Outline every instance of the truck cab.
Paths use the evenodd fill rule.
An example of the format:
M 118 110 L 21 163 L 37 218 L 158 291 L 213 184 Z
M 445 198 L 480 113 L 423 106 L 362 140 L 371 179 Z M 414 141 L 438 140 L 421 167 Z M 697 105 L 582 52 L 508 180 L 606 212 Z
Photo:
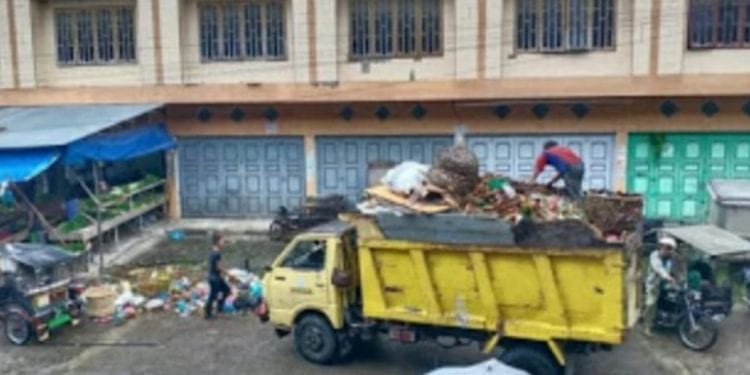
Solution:
M 329 362 L 324 358 L 331 357 L 331 353 L 347 354 L 349 345 L 347 337 L 339 337 L 335 340 L 330 339 L 345 328 L 345 309 L 356 297 L 355 279 L 357 274 L 356 249 L 356 232 L 353 226 L 339 221 L 335 221 L 314 228 L 296 236 L 266 270 L 263 280 L 265 297 L 269 307 L 270 321 L 280 336 L 286 335 L 294 329 L 296 337 L 297 349 L 306 359 L 316 362 Z

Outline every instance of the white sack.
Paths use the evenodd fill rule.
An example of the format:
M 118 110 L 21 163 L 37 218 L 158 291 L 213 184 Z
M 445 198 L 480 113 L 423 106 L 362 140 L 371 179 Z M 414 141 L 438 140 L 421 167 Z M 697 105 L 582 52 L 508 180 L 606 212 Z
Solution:
M 426 180 L 426 175 L 431 166 L 412 161 L 405 161 L 387 171 L 387 172 L 381 180 L 382 184 L 388 187 L 393 191 L 401 194 L 410 195 L 413 190 L 421 187 Z

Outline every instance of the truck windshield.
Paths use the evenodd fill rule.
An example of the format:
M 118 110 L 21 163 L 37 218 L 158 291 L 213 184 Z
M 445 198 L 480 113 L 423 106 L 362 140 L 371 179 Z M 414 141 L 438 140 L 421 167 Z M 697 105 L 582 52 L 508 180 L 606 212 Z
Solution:
M 308 240 L 304 241 L 300 241 L 281 263 L 281 267 L 287 268 L 311 270 L 323 270 L 325 263 L 325 251 L 326 245 L 325 241 L 319 240 Z

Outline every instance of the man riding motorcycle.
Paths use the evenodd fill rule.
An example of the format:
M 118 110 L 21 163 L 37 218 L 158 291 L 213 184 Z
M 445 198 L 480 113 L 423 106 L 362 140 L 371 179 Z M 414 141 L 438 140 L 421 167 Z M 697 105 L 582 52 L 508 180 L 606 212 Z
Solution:
M 675 285 L 676 281 L 672 275 L 673 261 L 673 254 L 677 247 L 676 240 L 670 237 L 664 237 L 659 240 L 659 249 L 652 252 L 649 257 L 649 264 L 646 282 L 646 295 L 644 319 L 644 334 L 650 337 L 652 334 L 652 329 L 657 310 L 657 304 L 663 283 L 669 283 Z

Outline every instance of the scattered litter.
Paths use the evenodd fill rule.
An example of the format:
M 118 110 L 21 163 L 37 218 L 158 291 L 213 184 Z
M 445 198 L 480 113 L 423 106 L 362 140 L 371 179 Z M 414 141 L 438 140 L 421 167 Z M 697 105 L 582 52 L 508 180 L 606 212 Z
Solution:
M 165 302 L 163 299 L 155 298 L 146 302 L 145 306 L 144 306 L 147 311 L 153 311 L 158 310 L 163 308 L 165 304 Z

